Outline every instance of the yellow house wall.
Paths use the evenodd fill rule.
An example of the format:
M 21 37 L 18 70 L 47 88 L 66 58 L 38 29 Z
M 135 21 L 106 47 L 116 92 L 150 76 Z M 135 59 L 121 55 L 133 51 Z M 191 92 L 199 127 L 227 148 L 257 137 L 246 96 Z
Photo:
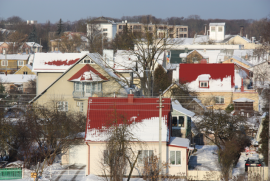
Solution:
M 213 109 L 226 109 L 226 108 L 229 104 L 233 103 L 233 100 L 245 97 L 246 98 L 256 101 L 253 104 L 254 110 L 257 111 L 258 111 L 259 100 L 259 96 L 257 92 L 197 92 L 198 96 L 198 100 L 199 98 L 205 106 L 209 106 L 212 105 L 213 107 Z M 223 96 L 224 98 L 224 104 L 215 104 L 215 96 Z
M 43 91 L 51 84 L 60 76 L 63 74 L 61 73 L 38 73 L 37 76 L 37 95 L 39 94 Z
M 234 58 L 230 58 L 230 59 L 228 59 L 222 62 L 223 63 L 234 63 L 234 62 L 248 69 L 249 68 L 251 67 L 235 59 Z M 231 62 L 231 59 L 234 59 L 233 60 L 233 62 Z
M 235 37 L 229 40 L 228 43 L 229 44 L 240 45 L 244 45 L 244 49 L 255 49 L 255 48 L 260 46 L 259 44 L 251 43 L 249 43 L 245 40 L 239 36 L 235 36 Z
M 63 101 L 67 101 L 68 103 L 68 110 L 76 111 L 80 111 L 80 107 L 77 107 L 77 101 L 79 101 L 83 102 L 83 111 L 86 115 L 87 112 L 87 108 L 88 98 L 80 99 L 77 98 L 73 98 L 74 84 L 73 82 L 68 81 L 68 80 L 83 67 L 87 64 L 82 64 L 80 63 L 75 66 L 62 77 L 54 84 L 42 95 L 35 101 L 35 103 L 43 105 L 53 100 Z M 90 65 L 107 78 L 109 79 L 109 81 L 103 82 L 102 87 L 103 97 L 112 97 L 114 93 L 118 94 L 121 87 L 122 86 L 118 83 L 112 78 L 101 68 L 96 64 L 90 64 Z M 51 84 L 63 73 L 39 73 L 38 76 L 38 94 L 48 87 Z M 50 79 L 47 77 L 50 76 Z
M 102 168 L 104 168 L 101 163 L 102 163 L 103 159 L 103 152 L 106 148 L 105 143 L 99 142 L 91 142 L 89 143 L 90 151 L 89 149 L 90 155 L 88 154 L 87 158 L 88 160 L 90 156 L 90 166 L 88 163 L 86 170 L 87 174 L 104 175 L 102 172 Z M 170 151 L 181 151 L 181 165 L 178 166 L 172 165 L 168 169 L 169 174 L 174 175 L 176 175 L 180 173 L 183 173 L 183 175 L 186 175 L 187 166 L 186 163 L 186 148 L 172 147 L 171 146 L 167 147 L 165 142 L 163 142 L 162 145 L 162 162 L 169 162 Z M 157 142 L 148 142 L 142 145 L 135 145 L 133 149 L 136 154 L 138 150 L 152 150 L 154 151 L 154 155 L 158 155 L 159 153 L 159 143 Z M 142 174 L 143 169 L 143 165 L 136 163 L 135 167 L 133 171 L 132 176 L 141 176 Z M 166 173 L 167 169 L 165 168 L 162 172 Z M 129 168 L 128 167 L 127 172 L 128 173 L 129 172 Z
M 35 75 L 35 73 L 30 70 L 27 66 L 24 66 L 14 74 L 24 74 L 24 72 L 27 72 L 28 75 Z

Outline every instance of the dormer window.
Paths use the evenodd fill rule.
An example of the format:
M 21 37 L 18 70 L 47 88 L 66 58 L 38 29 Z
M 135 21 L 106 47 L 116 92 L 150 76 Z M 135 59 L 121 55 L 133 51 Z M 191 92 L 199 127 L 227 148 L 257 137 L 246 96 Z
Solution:
M 200 82 L 200 88 L 209 88 L 209 83 L 207 82 Z
M 92 60 L 88 59 L 84 59 L 82 62 L 82 63 L 87 64 L 93 64 L 94 62 Z

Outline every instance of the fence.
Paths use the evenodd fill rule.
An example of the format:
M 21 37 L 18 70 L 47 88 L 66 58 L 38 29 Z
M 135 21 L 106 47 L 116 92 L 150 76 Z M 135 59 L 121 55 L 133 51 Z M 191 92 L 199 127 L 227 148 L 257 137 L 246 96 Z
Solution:
M 82 167 L 77 169 L 72 169 L 68 167 L 65 169 L 53 170 L 51 169 L 49 170 L 50 176 L 51 179 L 53 176 L 61 176 L 65 175 L 76 176 L 85 176 L 86 174 L 85 170 L 85 166 Z
M 9 180 L 18 179 L 22 179 L 22 169 L 20 168 L 1 168 L 0 171 L 0 180 Z
M 248 167 L 248 180 L 251 181 L 264 181 L 268 180 L 268 167 Z
M 221 176 L 221 172 L 219 171 L 205 171 L 193 170 L 189 170 L 188 173 L 188 179 L 193 180 L 220 180 Z

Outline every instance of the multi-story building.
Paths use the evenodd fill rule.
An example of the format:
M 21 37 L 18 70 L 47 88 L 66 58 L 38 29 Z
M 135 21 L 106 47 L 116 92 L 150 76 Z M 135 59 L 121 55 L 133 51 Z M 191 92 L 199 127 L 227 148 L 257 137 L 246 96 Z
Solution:
M 117 23 L 117 34 L 121 34 L 126 26 L 127 26 L 130 31 L 134 33 L 135 32 L 144 32 L 147 30 L 151 33 L 156 32 L 159 37 L 166 35 L 171 38 L 177 38 L 188 37 L 188 26 L 184 25 L 173 25 L 159 24 L 155 24 L 149 23 L 151 24 L 145 24 L 137 22 L 131 22 L 124 21 Z
M 184 25 L 177 25 L 155 24 L 145 24 L 137 22 L 126 22 L 128 21 L 117 22 L 117 23 L 112 20 L 102 17 L 95 19 L 91 24 L 87 24 L 87 36 L 91 36 L 92 35 L 97 31 L 101 31 L 101 32 L 105 38 L 106 37 L 110 40 L 112 40 L 116 35 L 117 34 L 121 34 L 124 30 L 126 25 L 131 32 L 135 33 L 136 32 L 144 32 L 147 30 L 151 33 L 156 32 L 159 37 L 167 36 L 171 38 L 187 38 L 188 36 L 188 26 Z

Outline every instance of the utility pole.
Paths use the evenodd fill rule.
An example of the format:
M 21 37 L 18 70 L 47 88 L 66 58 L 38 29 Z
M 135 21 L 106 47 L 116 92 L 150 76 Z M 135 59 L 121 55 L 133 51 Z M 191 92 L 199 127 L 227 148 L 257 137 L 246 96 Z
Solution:
M 162 169 L 162 108 L 165 106 L 162 106 L 162 101 L 163 103 L 162 96 L 162 92 L 160 88 L 159 93 L 159 107 L 158 105 L 159 111 L 159 181 L 161 181 Z

